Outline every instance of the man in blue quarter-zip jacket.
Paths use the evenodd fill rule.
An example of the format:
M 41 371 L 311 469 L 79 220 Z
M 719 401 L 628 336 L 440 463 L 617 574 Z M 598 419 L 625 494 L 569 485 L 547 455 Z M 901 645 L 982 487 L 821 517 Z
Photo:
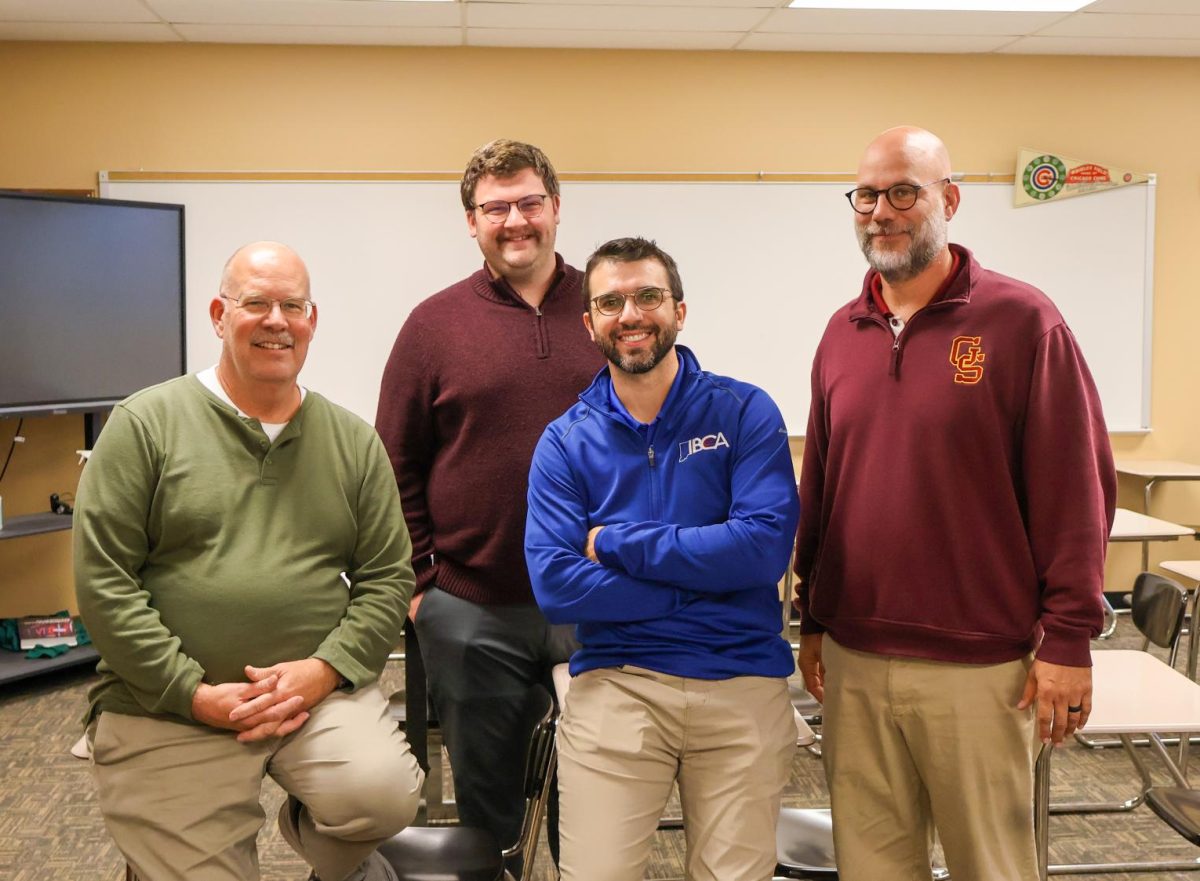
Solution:
M 679 787 L 688 846 L 686 874 L 693 881 L 759 881 L 770 878 L 775 862 L 775 825 L 797 735 L 784 679 L 795 669 L 790 648 L 781 636 L 782 610 L 777 584 L 789 559 L 798 503 L 785 426 L 775 403 L 759 388 L 701 370 L 693 353 L 674 342 L 687 313 L 676 263 L 650 240 L 625 237 L 603 244 L 588 260 L 583 282 L 585 326 L 609 363 L 571 409 L 549 426 L 537 446 L 530 475 L 526 554 L 536 599 L 551 623 L 576 623 L 582 648 L 571 657 L 572 680 L 560 727 L 561 869 L 564 881 L 640 881 L 648 858 L 650 842 L 674 781 Z

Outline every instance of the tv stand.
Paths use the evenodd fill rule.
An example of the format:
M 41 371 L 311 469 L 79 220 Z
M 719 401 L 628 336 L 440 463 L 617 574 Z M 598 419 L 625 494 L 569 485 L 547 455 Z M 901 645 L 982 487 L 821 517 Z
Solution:
M 74 647 L 64 654 L 51 658 L 27 659 L 22 652 L 0 651 L 0 686 L 13 682 L 83 665 L 94 664 L 100 656 L 92 645 Z M 46 513 L 6 517 L 0 533 L 0 540 L 24 537 L 38 534 L 72 529 L 72 516 Z

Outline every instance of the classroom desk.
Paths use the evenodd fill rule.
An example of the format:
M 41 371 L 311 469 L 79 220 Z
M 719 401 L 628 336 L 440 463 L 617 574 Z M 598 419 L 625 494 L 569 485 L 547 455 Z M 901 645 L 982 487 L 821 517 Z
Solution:
M 1110 534 L 1110 542 L 1140 542 L 1142 546 L 1142 571 L 1147 571 L 1149 567 L 1148 554 L 1149 541 L 1174 541 L 1184 536 L 1194 536 L 1196 532 L 1192 528 L 1152 517 L 1122 508 L 1116 508 L 1114 521 Z
M 1119 459 L 1114 463 L 1117 473 L 1142 479 L 1145 483 L 1144 490 L 1144 506 L 1143 513 L 1149 514 L 1152 489 L 1156 483 L 1171 481 L 1191 481 L 1200 480 L 1200 465 L 1184 462 L 1165 460 L 1143 460 Z
M 1124 741 L 1131 735 L 1165 732 L 1200 733 L 1200 686 L 1148 653 L 1134 650 L 1103 650 L 1093 652 L 1093 710 L 1085 730 L 1090 735 L 1120 735 Z M 1174 862 L 1048 866 L 1049 779 L 1052 749 L 1043 748 L 1036 763 L 1035 794 L 1035 824 L 1040 879 L 1044 881 L 1048 875 L 1151 871 L 1200 871 L 1200 859 Z M 1164 750 L 1162 758 L 1169 762 Z

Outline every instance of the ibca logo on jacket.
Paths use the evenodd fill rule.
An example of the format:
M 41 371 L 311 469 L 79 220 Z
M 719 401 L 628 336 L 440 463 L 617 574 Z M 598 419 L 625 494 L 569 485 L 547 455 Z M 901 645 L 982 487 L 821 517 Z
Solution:
M 692 454 L 708 450 L 714 450 L 721 447 L 729 448 L 730 444 L 722 432 L 716 433 L 690 439 L 679 444 L 679 461 L 683 462 Z

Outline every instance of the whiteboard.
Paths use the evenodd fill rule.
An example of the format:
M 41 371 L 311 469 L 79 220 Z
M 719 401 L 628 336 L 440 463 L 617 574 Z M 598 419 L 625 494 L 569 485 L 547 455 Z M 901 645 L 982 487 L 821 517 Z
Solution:
M 853 234 L 845 183 L 564 181 L 557 250 L 580 269 L 595 246 L 617 236 L 640 235 L 655 239 L 679 264 L 689 310 L 680 341 L 693 348 L 705 368 L 760 385 L 779 403 L 791 435 L 801 435 L 806 428 L 811 360 L 830 315 L 859 292 L 866 266 Z M 220 347 L 207 318 L 207 303 L 217 291 L 222 264 L 237 247 L 255 239 L 277 239 L 294 247 L 309 265 L 320 321 L 301 381 L 373 423 L 380 377 L 397 332 L 415 304 L 482 266 L 482 257 L 468 233 L 455 181 L 318 181 L 111 180 L 100 174 L 103 197 L 185 204 L 188 370 L 215 364 Z M 971 247 L 982 265 L 1038 286 L 1055 301 L 1078 338 L 1098 384 L 1110 432 L 1149 429 L 1150 333 L 1152 294 L 1154 184 L 1127 187 L 1014 210 L 1011 183 L 962 183 L 962 206 L 950 225 L 951 240 Z

